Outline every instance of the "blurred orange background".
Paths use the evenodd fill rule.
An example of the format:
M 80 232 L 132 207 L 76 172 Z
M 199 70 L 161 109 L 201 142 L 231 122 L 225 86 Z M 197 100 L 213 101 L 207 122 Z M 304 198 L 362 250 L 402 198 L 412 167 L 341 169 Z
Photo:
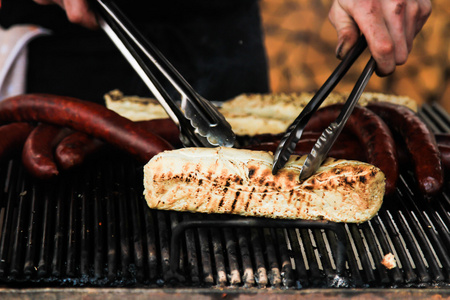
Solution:
M 265 35 L 265 39 L 270 70 L 270 82 L 272 92 L 286 92 L 315 91 L 321 86 L 340 61 L 335 56 L 335 48 L 337 44 L 336 32 L 328 19 L 328 13 L 332 0 L 261 0 L 261 10 Z M 450 7 L 447 0 L 434 0 L 432 13 L 426 24 L 415 40 L 413 49 L 406 64 L 398 67 L 394 74 L 382 78 L 374 75 L 367 86 L 366 91 L 379 92 L 409 96 L 420 104 L 435 101 L 441 104 L 450 113 L 450 44 Z M 343 92 L 350 92 L 369 57 L 367 50 L 357 61 L 335 90 Z

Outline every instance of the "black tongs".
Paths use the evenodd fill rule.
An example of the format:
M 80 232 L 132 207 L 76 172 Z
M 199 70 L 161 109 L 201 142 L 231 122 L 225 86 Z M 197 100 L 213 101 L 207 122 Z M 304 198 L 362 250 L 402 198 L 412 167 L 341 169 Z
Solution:
M 128 61 L 163 107 L 169 116 L 180 127 L 180 138 L 184 146 L 207 147 L 213 147 L 220 146 L 233 147 L 235 143 L 235 136 L 229 124 L 215 106 L 198 94 L 156 47 L 145 38 L 122 12 L 120 8 L 111 0 L 95 0 L 99 15 L 98 20 L 101 27 L 111 39 Z M 153 73 L 155 69 L 161 73 L 176 90 L 180 93 L 181 109 L 164 88 Z
M 304 129 L 311 117 L 342 78 L 367 46 L 366 38 L 361 35 L 356 44 L 337 67 L 334 71 L 309 102 L 287 130 L 275 152 L 272 173 L 276 174 L 278 170 L 282 168 L 289 159 L 302 135 Z M 360 76 L 336 120 L 329 125 L 318 139 L 306 159 L 302 167 L 300 174 L 300 180 L 306 179 L 316 172 L 326 157 L 332 146 L 341 132 L 366 86 L 376 66 L 375 60 L 371 57 Z

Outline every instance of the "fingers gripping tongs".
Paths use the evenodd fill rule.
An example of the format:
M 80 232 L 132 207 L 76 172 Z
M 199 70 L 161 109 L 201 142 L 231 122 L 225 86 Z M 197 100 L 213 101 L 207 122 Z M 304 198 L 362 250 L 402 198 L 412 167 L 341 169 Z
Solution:
M 311 117 L 330 93 L 367 46 L 364 36 L 360 36 L 356 44 L 334 71 L 309 102 L 287 130 L 275 152 L 272 172 L 274 174 L 285 165 L 301 137 L 304 129 Z M 369 80 L 376 66 L 375 60 L 371 57 L 360 76 L 336 120 L 329 125 L 319 137 L 305 161 L 300 172 L 300 180 L 306 179 L 315 173 L 327 156 L 329 151 L 344 127 Z
M 109 0 L 95 0 L 99 15 L 98 20 L 101 27 L 111 39 L 128 61 L 163 107 L 169 116 L 180 127 L 180 138 L 184 146 L 207 147 L 223 146 L 232 147 L 235 143 L 235 136 L 229 124 L 215 106 L 198 94 L 187 82 L 156 47 L 152 44 L 142 35 L 114 2 Z M 181 109 L 162 86 L 153 73 L 156 68 L 181 95 Z

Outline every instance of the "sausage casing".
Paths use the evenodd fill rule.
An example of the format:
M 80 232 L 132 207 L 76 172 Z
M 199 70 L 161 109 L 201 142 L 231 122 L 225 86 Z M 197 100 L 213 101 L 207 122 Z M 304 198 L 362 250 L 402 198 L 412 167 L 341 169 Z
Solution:
M 30 174 L 37 178 L 44 179 L 49 179 L 59 174 L 59 172 L 53 152 L 56 145 L 61 139 L 69 133 L 68 129 L 53 125 L 44 123 L 40 123 L 31 131 L 24 144 L 22 152 L 22 162 Z
M 70 97 L 45 94 L 25 94 L 7 98 L 0 102 L 0 123 L 5 123 L 15 121 L 40 121 L 66 127 L 89 134 L 115 146 L 129 153 L 135 157 L 141 162 L 146 162 L 156 154 L 164 150 L 173 149 L 173 146 L 162 138 L 145 130 L 134 122 L 99 104 Z
M 7 124 L 0 126 L 0 159 L 2 160 L 7 158 L 11 154 L 16 151 L 21 151 L 24 144 L 27 138 L 31 132 L 33 130 L 34 126 L 26 122 L 15 122 L 13 123 Z
M 105 146 L 105 143 L 85 133 L 76 131 L 70 134 L 65 137 L 60 141 L 56 147 L 55 152 L 55 158 L 59 166 L 64 170 L 68 170 L 81 165 L 91 156 Z
M 435 139 L 434 135 L 423 121 L 419 117 L 416 113 L 404 106 L 384 102 L 370 103 L 367 107 L 373 111 L 385 121 L 391 129 L 401 135 L 405 143 L 407 152 L 410 156 L 414 167 L 415 176 L 421 191 L 424 195 L 433 195 L 440 191 L 444 182 L 444 172 L 442 166 L 440 152 Z

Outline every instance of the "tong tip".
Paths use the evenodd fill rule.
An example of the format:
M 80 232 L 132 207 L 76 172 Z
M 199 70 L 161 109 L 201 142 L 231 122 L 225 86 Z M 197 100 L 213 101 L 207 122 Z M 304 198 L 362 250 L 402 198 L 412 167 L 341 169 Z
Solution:
M 274 158 L 273 162 L 272 173 L 274 175 L 284 166 L 289 159 L 291 155 L 294 151 L 296 147 L 297 143 L 300 139 L 303 133 L 304 128 L 306 123 L 309 118 L 304 116 L 304 114 L 300 114 L 300 116 L 293 122 L 285 133 L 280 142 L 274 154 Z
M 275 152 L 272 170 L 272 174 L 275 175 L 286 163 L 294 150 L 296 146 L 297 140 L 293 141 L 288 141 L 291 136 L 289 133 L 289 135 L 281 140 Z
M 279 170 L 281 167 L 276 163 L 274 163 L 272 169 L 272 174 L 275 175 L 276 175 L 276 174 Z
M 300 171 L 299 180 L 305 180 L 311 176 L 315 171 L 309 164 L 308 165 L 306 160 Z

